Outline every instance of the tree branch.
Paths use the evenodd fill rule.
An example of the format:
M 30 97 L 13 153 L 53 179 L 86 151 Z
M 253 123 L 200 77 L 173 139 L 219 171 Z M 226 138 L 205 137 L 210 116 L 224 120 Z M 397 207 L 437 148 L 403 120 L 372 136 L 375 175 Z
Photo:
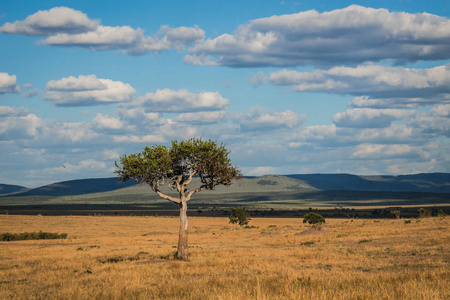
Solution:
M 190 200 L 192 195 L 196 193 L 204 190 L 208 188 L 208 187 L 209 186 L 203 185 L 198 188 L 191 191 L 190 190 L 186 197 L 186 201 L 189 201 Z
M 178 198 L 172 197 L 165 194 L 160 191 L 156 188 L 153 188 L 154 191 L 162 198 L 170 201 L 174 203 L 179 204 L 181 203 L 181 200 Z

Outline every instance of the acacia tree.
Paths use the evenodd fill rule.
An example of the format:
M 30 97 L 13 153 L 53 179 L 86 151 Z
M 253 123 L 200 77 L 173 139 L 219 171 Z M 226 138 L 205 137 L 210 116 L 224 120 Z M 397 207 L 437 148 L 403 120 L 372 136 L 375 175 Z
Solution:
M 205 190 L 212 190 L 218 185 L 230 186 L 232 180 L 242 177 L 241 171 L 232 165 L 228 156 L 230 152 L 226 149 L 224 144 L 219 144 L 215 141 L 192 138 L 181 142 L 173 141 L 170 148 L 163 145 L 156 145 L 152 147 L 145 147 L 143 152 L 120 156 L 120 165 L 116 162 L 116 173 L 121 181 L 133 180 L 137 182 L 145 182 L 162 198 L 172 202 L 180 206 L 180 225 L 177 258 L 188 260 L 188 234 L 187 203 L 195 193 Z M 172 190 L 177 190 L 178 197 L 171 196 L 161 191 L 162 185 L 166 185 Z M 196 187 L 188 187 L 189 183 L 197 182 Z

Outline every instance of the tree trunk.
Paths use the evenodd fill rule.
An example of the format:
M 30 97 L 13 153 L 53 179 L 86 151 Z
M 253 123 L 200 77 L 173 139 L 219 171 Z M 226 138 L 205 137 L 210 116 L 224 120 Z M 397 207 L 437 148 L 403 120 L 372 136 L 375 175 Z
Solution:
M 180 225 L 179 238 L 178 245 L 177 258 L 183 260 L 187 260 L 188 258 L 188 230 L 187 209 L 187 202 L 183 199 L 180 204 Z

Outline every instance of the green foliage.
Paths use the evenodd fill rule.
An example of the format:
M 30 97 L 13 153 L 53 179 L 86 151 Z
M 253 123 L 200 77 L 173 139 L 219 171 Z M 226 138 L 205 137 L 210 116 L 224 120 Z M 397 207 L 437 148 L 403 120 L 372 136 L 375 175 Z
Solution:
M 251 219 L 248 210 L 244 208 L 233 208 L 230 213 L 229 219 L 230 219 L 229 223 L 234 224 L 238 223 L 240 226 L 247 225 Z
M 319 224 L 325 223 L 325 220 L 323 216 L 317 213 L 311 212 L 304 215 L 303 223 L 315 224 Z
M 8 241 L 29 240 L 50 239 L 66 239 L 68 234 L 64 233 L 60 234 L 56 233 L 45 232 L 39 231 L 40 232 L 35 232 L 27 233 L 29 232 L 17 233 L 11 233 L 5 232 L 7 233 L 0 234 L 0 241 Z
M 431 217 L 431 210 L 429 209 L 421 208 L 417 211 L 419 211 L 419 217 L 422 218 Z
M 233 166 L 228 156 L 230 152 L 226 149 L 224 144 L 219 144 L 215 141 L 210 140 L 206 141 L 194 138 L 180 142 L 173 141 L 170 148 L 162 145 L 156 145 L 152 147 L 145 147 L 143 152 L 127 155 L 123 155 L 120 159 L 120 165 L 116 162 L 115 164 L 117 169 L 115 172 L 119 177 L 121 181 L 133 180 L 137 182 L 144 182 L 150 185 L 155 192 L 160 192 L 159 187 L 167 183 L 171 189 L 176 189 L 182 195 L 189 199 L 192 194 L 207 189 L 211 190 L 218 185 L 230 185 L 232 180 L 242 177 L 240 170 Z M 201 182 L 201 186 L 195 189 L 188 190 L 186 186 L 190 183 L 194 176 L 198 177 Z
M 400 214 L 401 214 L 400 210 L 391 210 L 390 213 L 391 217 L 398 219 L 400 218 Z

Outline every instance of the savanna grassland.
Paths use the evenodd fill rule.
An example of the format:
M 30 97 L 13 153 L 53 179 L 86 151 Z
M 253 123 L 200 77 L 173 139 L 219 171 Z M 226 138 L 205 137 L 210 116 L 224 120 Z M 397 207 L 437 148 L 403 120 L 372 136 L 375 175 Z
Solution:
M 0 233 L 9 232 L 16 233 L 41 231 L 67 233 L 67 239 L 0 242 L 0 298 L 5 299 L 450 299 L 450 218 L 399 219 L 367 220 L 330 219 L 318 230 L 302 223 L 301 218 L 254 218 L 249 224 L 251 229 L 228 224 L 228 218 L 191 217 L 189 238 L 190 248 L 190 261 L 176 261 L 173 257 L 178 238 L 179 219 L 174 217 L 68 216 L 30 216 L 0 215 Z

